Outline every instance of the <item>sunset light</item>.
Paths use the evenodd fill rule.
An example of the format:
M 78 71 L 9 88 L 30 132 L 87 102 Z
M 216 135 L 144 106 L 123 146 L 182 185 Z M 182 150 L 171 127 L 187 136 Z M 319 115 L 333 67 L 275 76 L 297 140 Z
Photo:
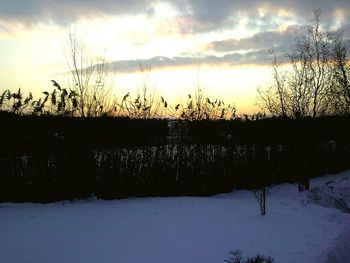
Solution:
M 350 259 L 350 0 L 11 0 L 0 0 L 0 262 L 52 263 L 348 263 Z
M 159 94 L 173 98 L 178 98 L 192 91 L 196 87 L 197 71 L 198 66 L 201 84 L 211 96 L 224 98 L 228 101 L 235 101 L 239 112 L 253 113 L 259 110 L 255 105 L 256 89 L 268 85 L 271 74 L 269 50 L 274 50 L 276 54 L 288 49 L 293 37 L 299 26 L 310 21 L 312 10 L 319 6 L 309 5 L 302 8 L 291 2 L 284 5 L 271 2 L 262 3 L 256 2 L 250 6 L 237 2 L 223 1 L 218 7 L 207 1 L 136 1 L 130 6 L 122 1 L 105 1 L 101 4 L 81 1 L 61 1 L 39 4 L 35 1 L 28 1 L 21 5 L 22 1 L 9 1 L 0 3 L 0 49 L 2 56 L 0 63 L 0 83 L 2 89 L 15 89 L 19 88 L 39 94 L 50 86 L 50 79 L 65 82 L 64 73 L 68 71 L 66 55 L 69 31 L 73 29 L 92 54 L 104 57 L 116 73 L 113 78 L 115 91 L 134 89 L 138 87 L 139 64 L 152 68 L 152 84 Z M 349 9 L 346 1 L 337 1 L 332 4 L 323 4 L 322 17 L 330 30 L 345 30 L 344 35 L 348 36 Z

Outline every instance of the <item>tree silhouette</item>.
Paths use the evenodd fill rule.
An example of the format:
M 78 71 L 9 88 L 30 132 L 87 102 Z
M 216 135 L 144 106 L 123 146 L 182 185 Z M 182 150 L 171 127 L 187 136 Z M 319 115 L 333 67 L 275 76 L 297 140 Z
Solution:
M 332 114 L 332 106 L 336 102 L 342 106 L 342 111 L 347 111 L 349 106 L 349 85 L 348 79 L 349 73 L 348 63 L 346 57 L 346 49 L 340 34 L 336 37 L 330 33 L 322 31 L 320 19 L 321 12 L 319 9 L 314 11 L 314 17 L 313 24 L 305 26 L 304 30 L 296 36 L 291 51 L 286 54 L 292 70 L 281 71 L 279 63 L 273 53 L 272 70 L 273 68 L 273 85 L 267 88 L 259 90 L 259 98 L 260 106 L 274 116 L 300 118 L 309 116 L 313 118 Z M 342 94 L 341 99 L 338 99 L 340 94 Z

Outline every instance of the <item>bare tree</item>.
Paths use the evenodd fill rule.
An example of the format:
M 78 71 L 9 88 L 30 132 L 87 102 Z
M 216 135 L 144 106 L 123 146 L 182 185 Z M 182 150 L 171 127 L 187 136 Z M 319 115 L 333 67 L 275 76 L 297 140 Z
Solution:
M 332 77 L 333 68 L 332 63 L 332 37 L 330 33 L 321 31 L 320 17 L 321 11 L 315 9 L 313 24 L 305 27 L 305 31 L 299 34 L 295 39 L 291 52 L 286 54 L 291 66 L 291 70 L 283 73 L 279 68 L 280 65 L 274 55 L 272 64 L 273 72 L 273 85 L 267 89 L 259 91 L 261 106 L 271 114 L 275 116 L 301 118 L 306 116 L 317 117 L 329 114 L 330 108 L 330 102 L 329 93 L 333 82 Z
M 270 187 L 267 187 L 265 186 L 259 189 L 254 189 L 253 192 L 254 196 L 258 202 L 259 203 L 260 211 L 262 216 L 266 215 L 266 203 L 267 199 L 270 189 Z
M 260 100 L 260 106 L 265 109 L 269 111 L 271 115 L 282 117 L 287 117 L 289 114 L 289 97 L 287 85 L 287 79 L 286 72 L 281 72 L 280 67 L 281 63 L 278 61 L 276 56 L 273 51 L 269 51 L 273 58 L 272 61 L 272 68 L 273 72 L 272 74 L 273 80 L 273 84 L 266 89 L 258 89 Z
M 111 88 L 107 87 L 106 81 L 110 72 L 107 66 L 106 60 L 102 57 L 97 56 L 93 56 L 86 46 L 83 40 L 78 38 L 76 30 L 69 32 L 69 38 L 67 59 L 67 63 L 69 67 L 72 79 L 72 85 L 70 88 L 77 96 L 79 115 L 83 117 L 100 115 L 103 111 L 111 95 Z
M 332 57 L 333 55 L 333 85 L 331 86 L 332 106 L 332 110 L 334 114 L 349 115 L 350 113 L 350 67 L 349 60 L 346 47 L 341 35 L 334 35 L 333 40 L 334 44 Z
M 296 105 L 300 107 L 301 111 L 300 114 L 305 114 L 305 110 L 309 110 L 308 115 L 315 117 L 327 114 L 329 108 L 328 93 L 332 83 L 331 76 L 332 67 L 331 64 L 331 36 L 328 32 L 324 32 L 321 30 L 320 19 L 321 12 L 319 9 L 314 11 L 314 20 L 312 25 L 306 26 L 306 32 L 296 38 L 296 42 L 291 53 L 288 56 L 293 67 L 293 73 L 290 83 L 291 90 L 301 96 L 300 99 Z

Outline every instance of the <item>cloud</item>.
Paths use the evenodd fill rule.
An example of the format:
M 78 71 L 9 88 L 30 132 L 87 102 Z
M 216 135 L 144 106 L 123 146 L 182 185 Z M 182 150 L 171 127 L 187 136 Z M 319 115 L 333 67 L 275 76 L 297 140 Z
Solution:
M 334 1 L 324 0 L 313 1 L 297 0 L 292 1 L 284 0 L 271 0 L 267 1 L 253 0 L 248 1 L 244 0 L 221 0 L 219 5 L 217 1 L 207 0 L 188 0 L 187 3 L 193 17 L 196 21 L 200 21 L 200 24 L 209 26 L 231 24 L 239 21 L 240 17 L 245 16 L 249 18 L 250 25 L 255 26 L 271 23 L 271 20 L 276 17 L 292 18 L 303 23 L 309 20 L 314 9 L 320 8 L 322 11 L 322 16 L 326 21 L 337 15 L 337 10 L 341 10 L 346 19 L 348 20 L 350 15 L 350 1 L 346 0 L 332 0 Z
M 133 71 L 138 69 L 138 64 L 148 64 L 155 67 L 169 67 L 193 65 L 206 63 L 211 64 L 258 64 L 265 63 L 269 49 L 273 49 L 277 53 L 283 53 L 283 50 L 287 50 L 301 24 L 309 23 L 312 18 L 312 10 L 318 8 L 322 10 L 321 20 L 327 29 L 338 25 L 338 30 L 349 30 L 344 33 L 345 39 L 350 39 L 350 0 L 324 0 L 314 1 L 296 0 L 292 1 L 284 0 L 271 0 L 267 1 L 253 0 L 222 0 L 218 1 L 208 0 L 108 0 L 101 1 L 91 0 L 20 0 L 0 1 L 0 33 L 11 30 L 11 23 L 16 25 L 27 26 L 44 23 L 53 23 L 64 26 L 83 18 L 91 18 L 112 15 L 134 15 L 143 14 L 147 16 L 156 16 L 155 3 L 165 2 L 177 10 L 177 16 L 160 23 L 157 32 L 176 33 L 185 35 L 224 29 L 237 26 L 245 19 L 245 26 L 257 29 L 258 33 L 251 37 L 240 39 L 229 39 L 221 41 L 214 41 L 208 44 L 201 56 L 155 57 L 148 60 L 132 60 L 118 61 L 111 64 L 123 71 Z M 287 27 L 284 31 L 280 31 L 281 26 L 285 27 L 291 24 L 295 25 Z M 212 52 L 217 56 L 208 56 Z
M 167 57 L 161 56 L 153 57 L 149 59 L 137 60 L 124 60 L 116 61 L 112 62 L 107 65 L 110 70 L 124 73 L 129 72 L 136 72 L 140 70 L 140 65 L 144 66 L 146 65 L 151 67 L 155 69 L 181 67 L 203 65 L 210 65 L 214 66 L 225 65 L 229 66 L 244 65 L 264 65 L 270 63 L 269 54 L 268 50 L 260 50 L 248 52 L 244 54 L 236 53 L 229 53 L 222 56 L 214 56 L 214 55 L 198 57 L 185 56 Z
M 251 52 L 258 52 L 262 51 L 266 53 L 271 50 L 276 55 L 284 62 L 286 58 L 285 54 L 289 52 L 293 49 L 293 46 L 296 42 L 296 38 L 305 34 L 305 27 L 296 25 L 287 27 L 284 31 L 272 31 L 260 32 L 250 37 L 239 39 L 229 39 L 218 41 L 214 41 L 208 44 L 204 47 L 204 51 L 214 53 L 219 53 L 223 54 L 228 53 L 235 53 L 254 54 Z M 335 31 L 328 31 L 337 36 L 341 36 L 348 51 L 350 48 L 350 24 L 346 24 L 341 28 Z M 249 59 L 247 63 L 251 63 Z
M 350 16 L 350 0 L 322 0 L 314 1 L 296 0 L 292 1 L 284 0 L 271 0 L 267 1 L 253 0 L 248 1 L 244 0 L 222 0 L 218 1 L 208 0 L 162 0 L 178 10 L 179 16 L 177 20 L 181 22 L 186 21 L 187 25 L 183 33 L 193 33 L 220 29 L 224 27 L 233 27 L 238 24 L 243 17 L 249 17 L 248 25 L 261 28 L 266 27 L 272 27 L 276 24 L 273 20 L 277 17 L 288 18 L 304 23 L 312 17 L 312 9 L 321 8 L 324 20 L 330 23 L 341 13 L 343 20 L 348 21 Z M 93 0 L 12 0 L 10 1 L 0 1 L 0 20 L 14 22 L 27 25 L 52 22 L 61 25 L 74 22 L 82 18 L 88 18 L 107 15 L 131 15 L 144 14 L 150 16 L 154 15 L 154 4 L 160 1 L 155 0 L 105 0 L 103 1 Z
M 0 32 L 3 31 L 4 32 L 8 32 L 8 28 L 4 25 L 1 25 L 0 23 Z
M 242 65 L 266 65 L 272 62 L 271 51 L 278 57 L 279 61 L 284 62 L 288 61 L 286 54 L 292 50 L 292 46 L 297 36 L 306 28 L 302 26 L 290 26 L 282 31 L 274 31 L 260 32 L 248 38 L 236 39 L 228 39 L 220 41 L 214 41 L 207 44 L 199 54 L 204 54 L 201 56 L 192 56 L 189 54 L 182 56 L 171 57 L 159 56 L 148 59 L 140 60 L 129 60 L 115 61 L 109 64 L 109 68 L 122 72 L 138 71 L 140 65 L 147 65 L 154 68 L 177 67 L 204 65 L 227 65 L 231 66 Z M 346 34 L 342 34 L 344 41 L 344 45 L 350 50 L 350 31 Z M 338 30 L 334 33 L 342 33 L 344 30 Z M 213 53 L 222 55 L 204 55 Z M 347 27 L 343 29 L 350 29 Z
M 76 21 L 82 18 L 86 18 L 107 15 L 114 15 L 137 14 L 141 13 L 152 14 L 152 7 L 149 0 L 135 0 L 131 1 L 121 0 L 106 0 L 102 1 L 90 0 L 31 0 L 12 0 L 10 1 L 0 1 L 0 14 L 1 20 L 14 22 L 29 25 L 37 23 L 44 23 L 51 22 L 62 25 Z
M 300 26 L 289 26 L 286 30 L 282 31 L 271 31 L 261 32 L 256 34 L 251 37 L 239 39 L 230 39 L 219 41 L 214 41 L 210 43 L 206 46 L 206 49 L 218 52 L 228 52 L 244 50 L 270 49 L 274 49 L 283 47 L 288 48 L 295 38 L 296 34 L 301 29 Z

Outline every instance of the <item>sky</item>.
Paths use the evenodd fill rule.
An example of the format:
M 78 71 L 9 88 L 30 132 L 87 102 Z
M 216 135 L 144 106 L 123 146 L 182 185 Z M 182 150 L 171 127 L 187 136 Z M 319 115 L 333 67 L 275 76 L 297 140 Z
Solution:
M 174 104 L 186 97 L 188 93 L 193 93 L 196 87 L 200 86 L 209 97 L 221 99 L 228 103 L 235 104 L 239 113 L 251 113 L 259 111 L 256 105 L 257 89 L 270 84 L 271 73 L 269 49 L 273 51 L 281 60 L 303 25 L 312 23 L 313 10 L 321 9 L 321 21 L 323 30 L 343 32 L 344 39 L 350 39 L 350 0 L 321 0 L 317 1 L 297 0 L 292 1 L 274 0 L 270 1 L 246 0 L 177 0 L 171 1 L 133 0 L 101 0 L 0 0 L 0 90 L 8 89 L 15 90 L 20 87 L 26 91 L 31 91 L 39 96 L 42 91 L 52 89 L 50 79 L 58 80 L 63 86 L 68 85 L 67 70 L 67 52 L 69 31 L 75 30 L 77 36 L 89 49 L 92 55 L 105 57 L 113 76 L 110 84 L 117 96 L 122 96 L 129 91 L 137 93 L 146 77 L 151 91 Z M 146 73 L 140 73 L 139 64 L 152 69 Z

